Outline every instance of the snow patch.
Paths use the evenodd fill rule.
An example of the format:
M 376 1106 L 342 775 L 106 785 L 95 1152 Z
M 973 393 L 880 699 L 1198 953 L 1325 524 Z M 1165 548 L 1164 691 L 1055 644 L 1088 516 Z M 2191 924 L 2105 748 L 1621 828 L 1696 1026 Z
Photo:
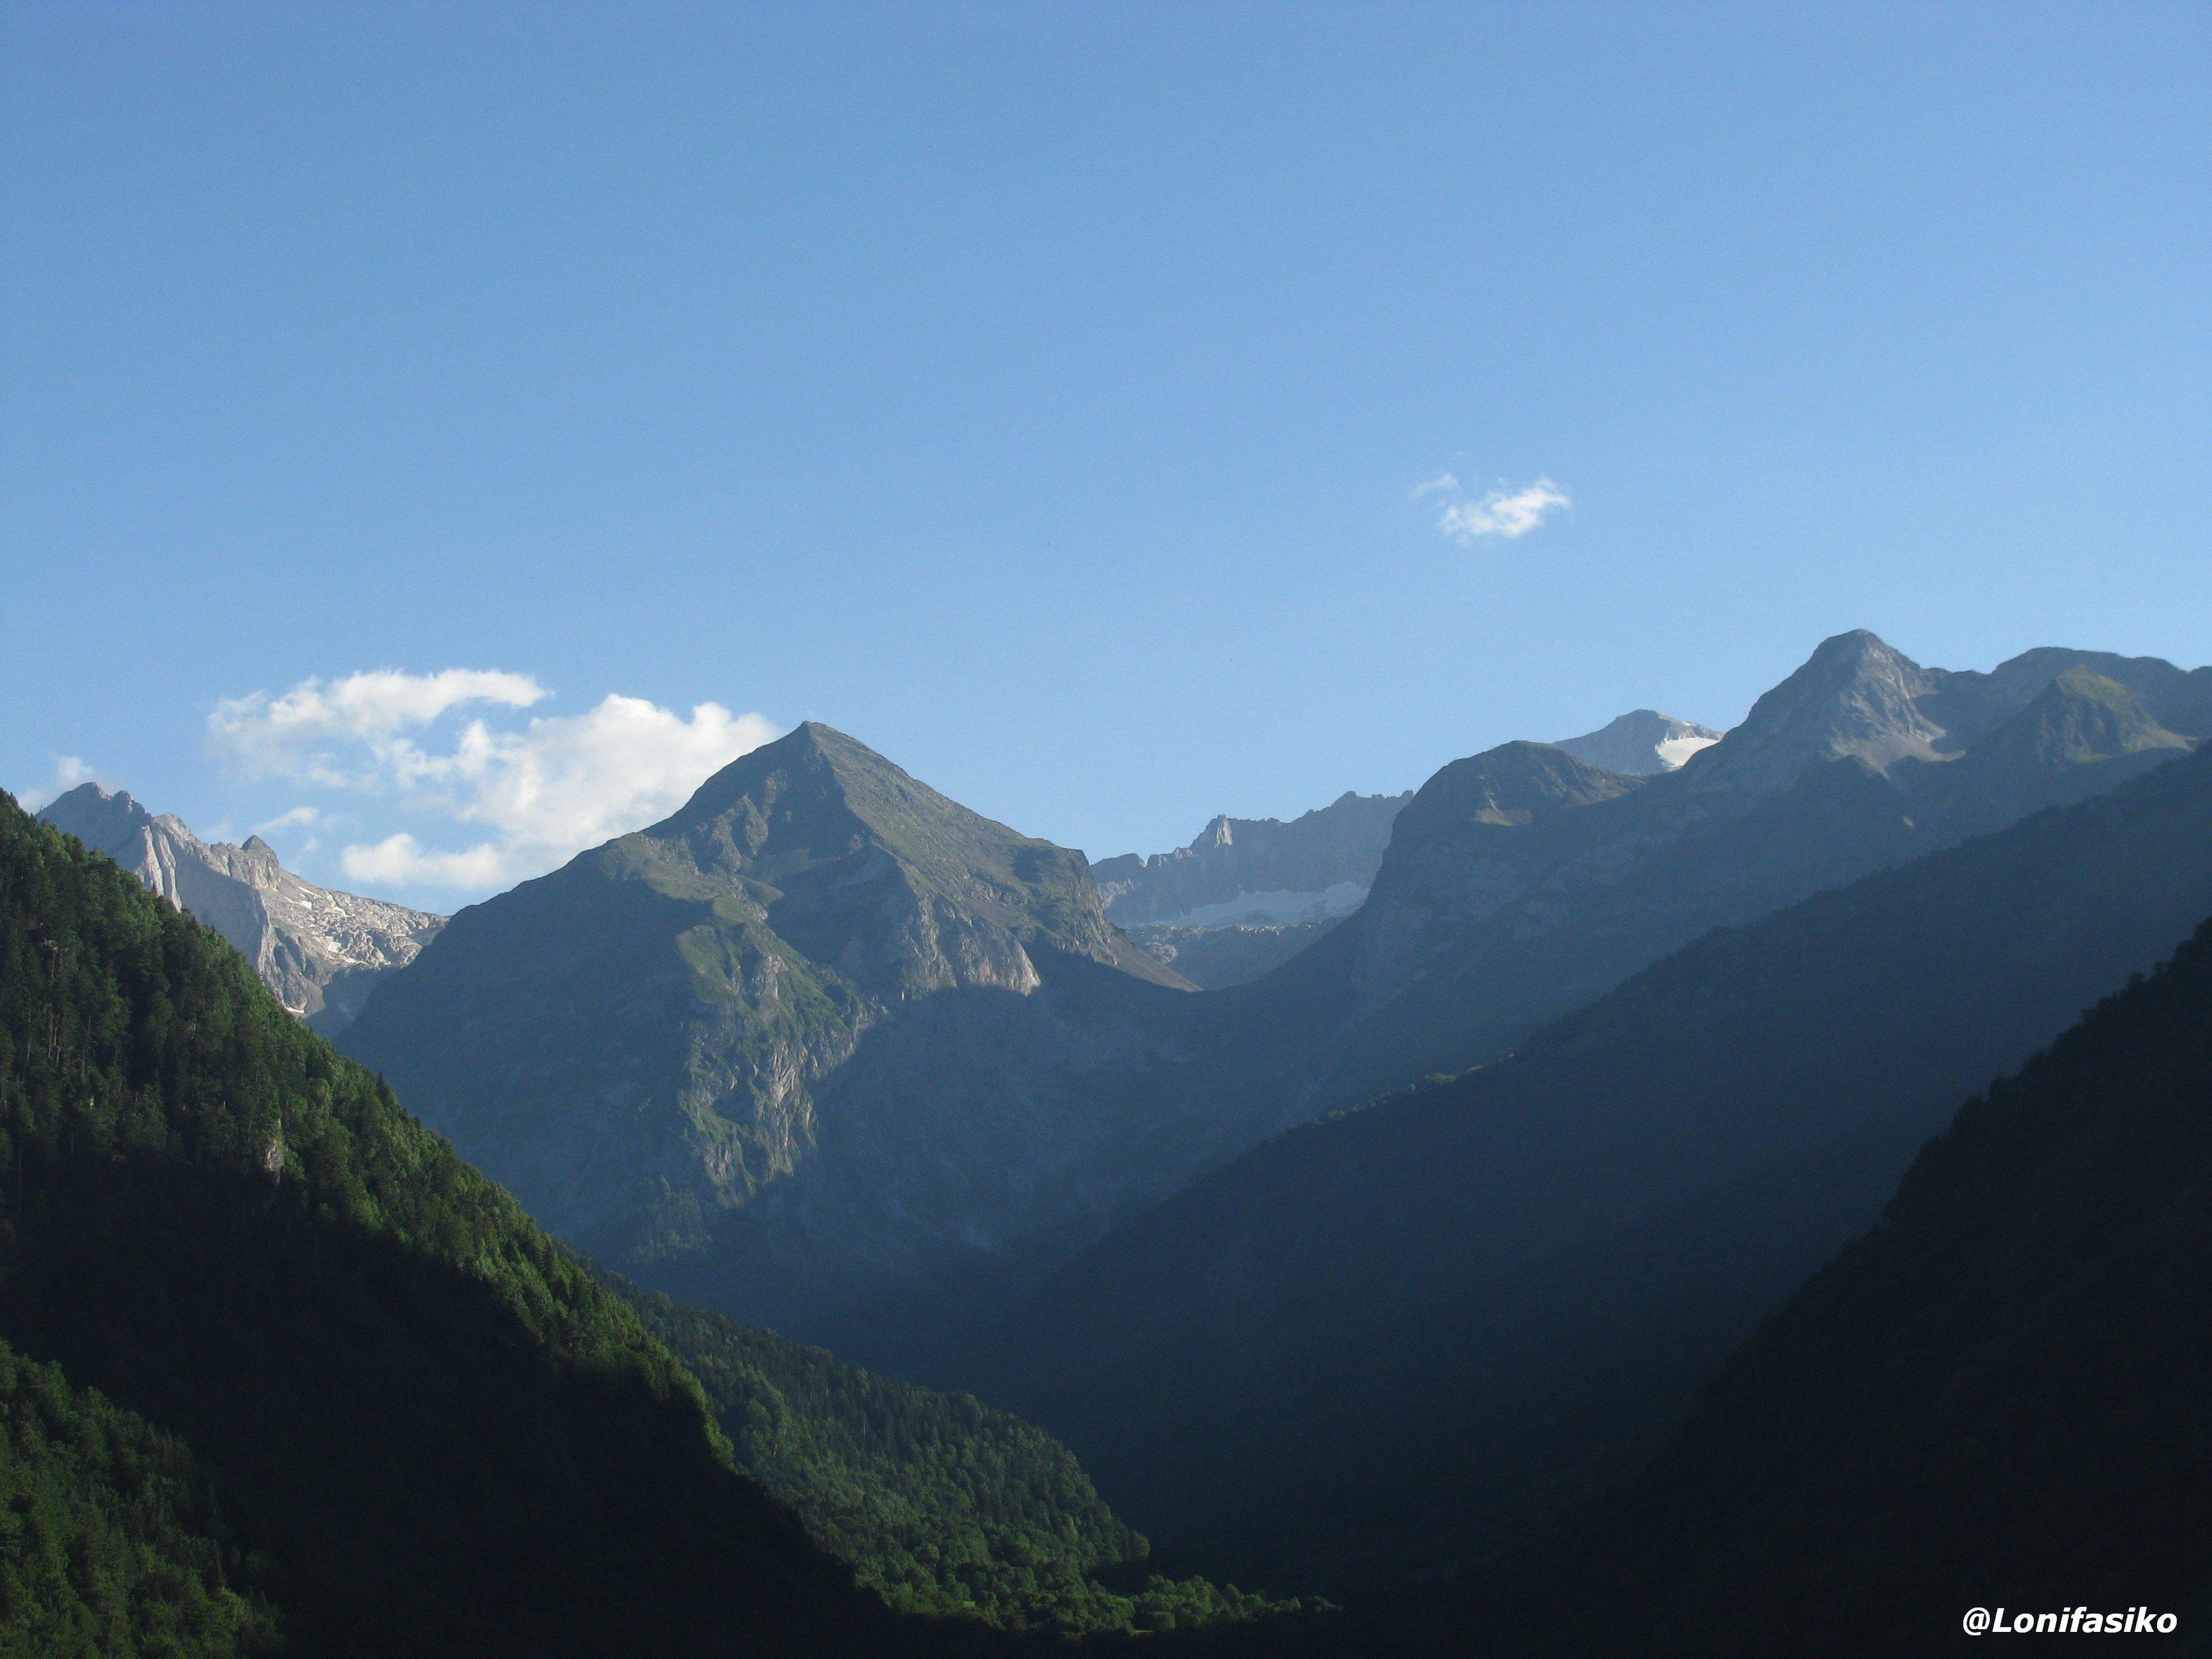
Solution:
M 1319 891 L 1241 891 L 1228 900 L 1198 907 L 1180 915 L 1165 919 L 1151 926 L 1215 928 L 1241 926 L 1282 926 L 1332 919 L 1350 914 L 1364 902 L 1368 889 L 1363 884 L 1344 880 Z

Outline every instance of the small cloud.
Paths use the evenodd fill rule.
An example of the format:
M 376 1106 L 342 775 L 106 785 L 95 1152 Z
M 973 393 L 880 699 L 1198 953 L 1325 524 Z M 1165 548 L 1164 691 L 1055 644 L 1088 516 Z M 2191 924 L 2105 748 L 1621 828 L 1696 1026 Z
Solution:
M 1495 535 L 1513 540 L 1540 526 L 1555 510 L 1571 510 L 1571 498 L 1547 476 L 1517 488 L 1500 483 L 1478 495 L 1466 491 L 1454 474 L 1446 471 L 1414 486 L 1410 493 L 1413 499 L 1441 498 L 1437 528 L 1462 545 L 1471 545 L 1479 538 Z
M 303 805 L 293 808 L 255 826 L 252 833 L 264 835 L 299 828 L 310 828 L 323 821 L 324 814 L 314 806 Z
M 23 791 L 18 796 L 19 802 L 25 811 L 35 813 L 65 793 L 86 782 L 97 781 L 95 771 L 77 756 L 56 756 L 53 779 L 50 787 Z

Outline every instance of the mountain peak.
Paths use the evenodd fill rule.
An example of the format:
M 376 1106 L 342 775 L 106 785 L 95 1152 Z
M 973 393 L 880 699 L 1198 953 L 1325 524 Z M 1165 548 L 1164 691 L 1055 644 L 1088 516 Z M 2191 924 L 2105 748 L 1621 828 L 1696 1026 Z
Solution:
M 1640 708 L 1620 716 L 1599 730 L 1557 743 L 1554 746 L 1604 770 L 1632 775 L 1651 775 L 1677 769 L 1695 754 L 1720 740 L 1722 733 L 1695 722 L 1685 721 L 1650 708 Z
M 884 764 L 890 764 L 882 756 L 840 730 L 822 722 L 810 720 L 799 723 L 783 737 L 763 746 L 763 750 L 787 747 L 794 751 L 811 751 L 833 759 L 862 758 Z
M 678 812 L 643 832 L 648 836 L 669 835 L 724 815 L 748 799 L 759 813 L 777 806 L 784 816 L 843 809 L 865 818 L 854 806 L 854 786 L 868 780 L 880 787 L 896 779 L 922 789 L 890 761 L 846 734 L 820 722 L 810 720 L 735 759 L 705 781 Z
M 118 846 L 155 822 L 153 816 L 126 791 L 110 791 L 98 782 L 87 781 L 63 793 L 39 811 L 38 817 L 114 857 Z
M 1180 978 L 1133 949 L 1114 932 L 1082 854 L 1018 832 L 946 798 L 854 738 L 811 720 L 726 766 L 669 819 L 580 857 L 580 866 L 634 872 L 671 894 L 743 896 L 787 941 L 859 984 L 904 994 L 954 983 L 1035 988 L 1040 971 L 1028 953 L 1035 946 L 1084 957 L 1152 981 L 1182 985 Z
M 2191 740 L 2164 727 L 2149 714 L 2134 690 L 2086 665 L 2076 664 L 2058 673 L 2017 715 L 2000 727 L 1971 753 L 1970 759 L 1978 769 L 2024 764 L 2039 772 L 2057 766 L 2081 766 L 2135 756 L 2150 756 L 2188 750 Z
M 1814 765 L 1854 757 L 1878 772 L 1905 758 L 1938 759 L 1946 732 L 1922 706 L 1940 690 L 1946 675 L 1924 669 L 1869 630 L 1856 629 L 1824 640 L 1803 665 L 1757 702 L 1742 724 L 1697 759 L 1686 778 L 1704 787 L 1717 786 L 1765 793 L 1785 787 Z
M 679 812 L 471 908 L 410 973 L 381 988 L 348 1041 L 410 1091 L 410 1105 L 593 1252 L 629 1261 L 708 1261 L 779 1318 L 827 1318 L 817 1291 L 858 1297 L 931 1263 L 1000 1251 L 1053 1211 L 1079 1158 L 1115 1124 L 1163 1049 L 1136 1018 L 1191 988 L 1112 927 L 1083 854 L 996 823 L 938 793 L 847 735 L 811 721 L 725 767 Z
M 1398 817 L 1392 841 L 1393 853 L 1433 838 L 1463 834 L 1471 824 L 1517 828 L 1545 817 L 1626 793 L 1637 786 L 1638 779 L 1607 771 L 1554 744 L 1515 740 L 1448 764 L 1427 781 Z
M 256 834 L 241 845 L 204 842 L 174 813 L 153 814 L 128 793 L 87 782 L 52 801 L 37 817 L 112 859 L 161 897 L 219 932 L 243 955 L 284 1006 L 328 1035 L 343 1028 L 379 979 L 413 957 L 443 925 L 444 918 L 357 895 L 316 887 L 284 870 L 274 848 Z

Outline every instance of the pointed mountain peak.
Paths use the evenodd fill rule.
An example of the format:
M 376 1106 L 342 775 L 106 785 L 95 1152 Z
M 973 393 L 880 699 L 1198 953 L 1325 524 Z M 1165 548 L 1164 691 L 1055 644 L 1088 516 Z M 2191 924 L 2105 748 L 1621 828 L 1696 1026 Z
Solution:
M 1824 664 L 1840 662 L 1856 663 L 1869 659 L 1910 662 L 1905 657 L 1870 630 L 1858 628 L 1832 636 L 1820 642 L 1805 665 L 1809 668 Z
M 848 735 L 824 723 L 810 720 L 799 723 L 782 737 L 763 747 L 763 750 L 786 750 L 793 754 L 811 752 L 834 760 L 860 758 L 886 764 L 884 758 Z
M 1032 986 L 1037 975 L 1023 948 L 1042 943 L 1165 982 L 1182 981 L 1116 938 L 1082 854 L 1022 835 L 947 798 L 848 735 L 811 720 L 742 757 L 708 780 L 681 810 L 663 822 L 580 856 L 571 871 L 636 874 L 676 896 L 727 896 L 760 906 L 772 928 L 809 956 L 861 983 L 923 988 L 951 981 Z
M 1742 724 L 1699 757 L 1684 774 L 1686 783 L 1700 788 L 1722 787 L 1761 794 L 1784 789 L 1810 768 L 1838 759 L 1855 758 L 1879 772 L 1904 758 L 1937 759 L 1946 732 L 1924 706 L 1935 698 L 1947 676 L 1924 669 L 1870 632 L 1861 629 L 1825 640 L 1799 669 L 1758 700 Z
M 879 831 L 915 814 L 973 814 L 914 779 L 887 758 L 834 727 L 811 720 L 741 757 L 707 780 L 678 813 L 645 832 L 648 836 L 684 832 L 694 826 L 741 811 L 765 818 L 812 822 L 817 830 L 828 830 L 832 819 L 849 830 L 853 819 Z
M 1644 708 L 1618 717 L 1600 730 L 1560 741 L 1555 746 L 1605 770 L 1631 775 L 1650 775 L 1677 769 L 1694 754 L 1718 741 L 1723 733 L 1697 723 L 1684 720 Z

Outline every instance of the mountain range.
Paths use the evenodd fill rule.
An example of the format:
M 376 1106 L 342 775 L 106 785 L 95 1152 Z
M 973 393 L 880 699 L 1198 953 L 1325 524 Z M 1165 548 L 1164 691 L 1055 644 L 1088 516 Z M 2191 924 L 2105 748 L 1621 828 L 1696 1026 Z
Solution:
M 130 796 L 88 781 L 48 803 L 38 816 L 113 859 L 161 897 L 211 927 L 230 941 L 288 1009 L 327 1036 L 349 1024 L 376 982 L 412 961 L 444 925 L 445 918 L 369 897 L 317 887 L 283 868 L 274 850 L 257 835 L 242 845 L 203 842 L 174 815 L 153 816 Z
M 447 921 L 308 887 L 259 842 L 211 848 L 123 796 L 79 791 L 48 809 L 97 851 L 0 803 L 0 1478 L 22 1547 L 0 1559 L 0 1628 L 44 1651 L 1014 1652 L 1034 1633 L 1218 1653 L 1922 1652 L 1964 1606 L 2010 1598 L 2188 1596 L 2202 1580 L 2200 1170 L 2212 1116 L 2212 669 L 2048 648 L 1977 674 L 1928 669 L 1859 632 L 1831 638 L 1723 737 L 1645 709 L 1566 744 L 1510 743 L 1447 764 L 1408 799 L 1351 797 L 1291 823 L 1221 819 L 1181 854 L 1102 864 L 969 812 L 846 735 L 810 722 L 712 776 L 677 813 Z M 1223 1581 L 1350 1602 L 1314 1615 Z M 1322 916 L 1268 908 L 1352 889 Z
M 559 1235 L 653 1287 L 880 1364 L 927 1365 L 1114 1225 L 1285 1128 L 1431 1074 L 1485 1064 L 1716 926 L 1738 925 L 2053 804 L 2098 793 L 2180 753 L 2212 727 L 2212 673 L 2078 652 L 2034 652 L 1986 675 L 1923 670 L 1867 633 L 1830 640 L 1732 732 L 1674 770 L 1639 775 L 1600 770 L 1553 744 L 1510 744 L 1445 767 L 1396 812 L 1366 902 L 1286 963 L 1252 982 L 1202 994 L 1115 927 L 1082 855 L 981 819 L 845 735 L 811 723 L 726 768 L 674 816 L 460 914 L 416 962 L 383 983 L 340 1041 Z M 1341 812 L 1340 845 L 1371 833 L 1379 806 Z M 1266 866 L 1306 882 L 1334 866 Z
M 1125 1225 L 1051 1277 L 988 1342 L 969 1344 L 943 1375 L 1013 1406 L 1067 1438 L 1114 1502 L 1148 1530 L 1246 1575 L 1347 1595 L 1461 1571 L 1646 1452 L 1707 1370 L 1828 1254 L 1871 1220 L 1918 1146 L 1981 1080 L 2021 1062 L 2087 1005 L 2168 953 L 2212 908 L 2212 748 L 2113 789 L 1699 939 L 1486 1066 L 1283 1133 Z
M 2161 661 L 2055 649 L 2030 652 L 1987 673 L 1926 670 L 1864 631 L 1831 638 L 1723 738 L 1668 773 L 1638 777 L 1601 771 L 1549 744 L 1510 744 L 1443 768 L 1401 812 L 1366 903 L 1275 974 L 1228 995 L 1224 1028 L 1243 1028 L 1221 1049 L 1236 1077 L 1286 1103 L 1284 1123 L 1362 1101 L 1422 1077 L 1484 1064 L 1714 927 L 1740 925 L 1819 891 L 1990 830 L 2039 809 L 2094 794 L 2179 754 L 2212 732 L 2212 669 L 2185 673 Z
M 1113 1515 L 1063 1446 L 1001 1411 L 866 1372 L 819 1352 L 643 1292 L 575 1258 L 272 998 L 233 947 L 114 865 L 0 798 L 0 1646 L 43 1656 L 718 1652 L 981 1655 L 1029 1650 L 999 1633 L 1259 1628 L 1295 1643 L 1293 1607 L 1149 1570 L 1146 1541 Z
M 1389 842 L 1393 823 L 1414 792 L 1392 796 L 1346 794 L 1292 821 L 1215 817 L 1189 845 L 1164 854 L 1115 856 L 1091 866 L 1109 915 L 1145 949 L 1205 989 L 1254 981 L 1288 960 L 1364 902 Z M 1625 714 L 1599 730 L 1555 745 L 1600 769 L 1641 777 L 1672 770 L 1723 735 L 1707 727 L 1645 709 Z

